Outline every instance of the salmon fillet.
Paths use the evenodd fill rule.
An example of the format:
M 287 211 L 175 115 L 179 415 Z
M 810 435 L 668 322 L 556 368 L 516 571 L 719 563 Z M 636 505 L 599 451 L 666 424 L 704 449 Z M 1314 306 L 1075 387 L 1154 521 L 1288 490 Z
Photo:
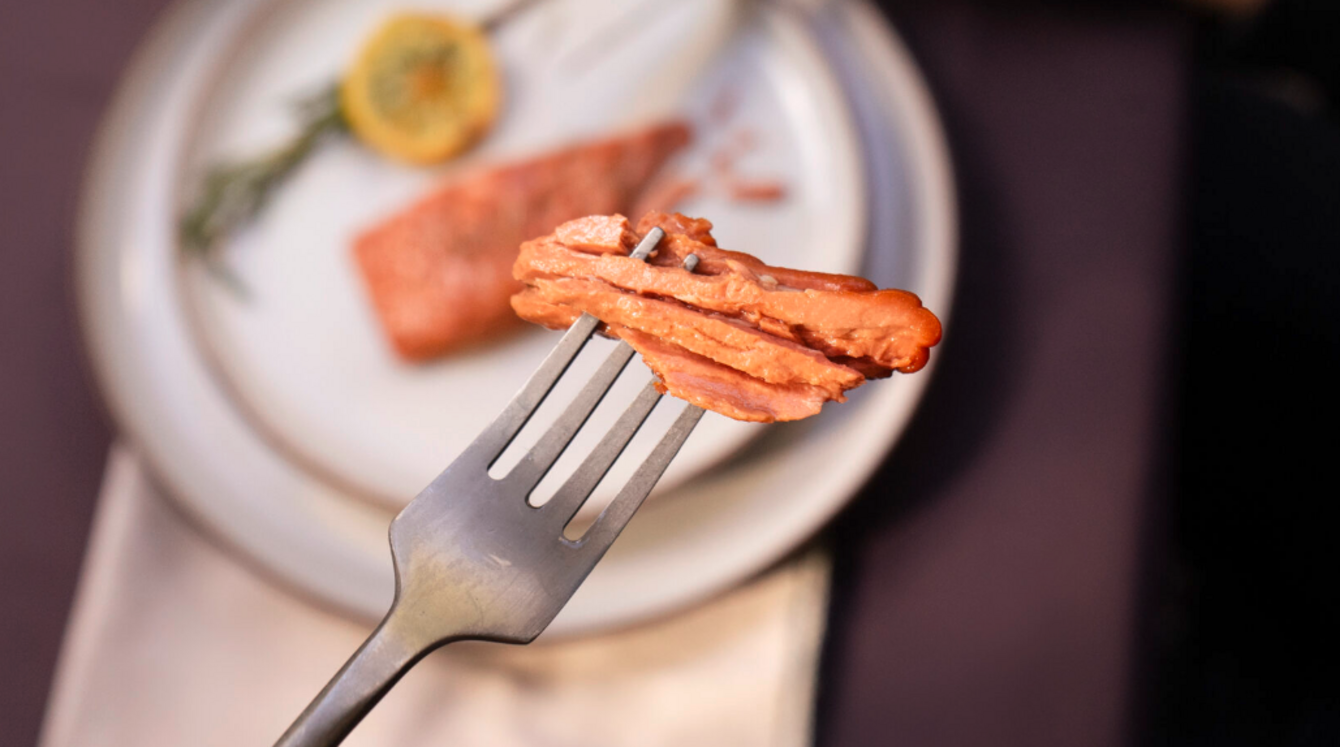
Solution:
M 516 163 L 481 169 L 442 185 L 406 209 L 362 233 L 354 242 L 353 254 L 379 320 L 393 349 L 406 360 L 422 361 L 495 336 L 518 323 L 508 301 L 523 286 L 510 273 L 520 242 L 580 216 L 596 213 L 613 213 L 630 209 L 666 161 L 689 142 L 692 133 L 683 122 L 669 122 L 619 136 L 575 146 Z
M 584 311 L 603 321 L 603 333 L 626 340 L 655 372 L 664 391 L 736 419 L 766 422 L 800 419 L 817 413 L 826 401 L 845 401 L 844 392 L 871 379 L 921 369 L 941 335 L 940 321 L 912 293 L 881 288 L 854 276 L 807 272 L 771 266 L 750 255 L 719 248 L 711 235 L 711 222 L 675 214 L 648 213 L 634 230 L 622 215 L 591 216 L 560 225 L 553 234 L 523 243 L 512 273 L 526 288 L 512 297 L 512 307 L 520 318 L 554 328 L 566 328 Z M 667 231 L 655 253 L 645 262 L 628 257 L 630 251 L 653 226 Z M 693 274 L 681 268 L 690 253 L 701 259 Z

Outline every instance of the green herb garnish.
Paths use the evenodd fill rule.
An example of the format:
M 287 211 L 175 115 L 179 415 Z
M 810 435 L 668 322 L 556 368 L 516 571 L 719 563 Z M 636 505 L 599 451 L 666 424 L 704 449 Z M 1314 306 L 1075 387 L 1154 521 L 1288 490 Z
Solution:
M 214 166 L 206 175 L 199 195 L 184 214 L 179 225 L 180 248 L 184 253 L 202 258 L 237 290 L 242 290 L 240 283 L 218 260 L 217 251 L 224 239 L 257 216 L 281 183 L 295 171 L 325 138 L 347 132 L 347 125 L 340 106 L 338 86 L 332 85 L 318 95 L 300 101 L 296 107 L 300 122 L 298 132 L 290 141 L 259 158 Z

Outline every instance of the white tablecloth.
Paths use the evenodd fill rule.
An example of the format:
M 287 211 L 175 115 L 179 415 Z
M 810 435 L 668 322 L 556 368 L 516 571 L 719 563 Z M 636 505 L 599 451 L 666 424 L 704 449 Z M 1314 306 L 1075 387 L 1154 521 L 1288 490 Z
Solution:
M 371 629 L 295 596 L 204 537 L 160 492 L 135 455 L 122 446 L 113 448 L 91 542 L 46 721 L 41 747 L 270 745 Z M 739 589 L 669 619 L 601 636 L 520 647 L 465 642 L 440 649 L 414 669 L 347 741 L 352 746 L 507 745 L 785 747 L 809 743 L 816 664 L 825 616 L 830 563 L 822 550 L 809 550 Z

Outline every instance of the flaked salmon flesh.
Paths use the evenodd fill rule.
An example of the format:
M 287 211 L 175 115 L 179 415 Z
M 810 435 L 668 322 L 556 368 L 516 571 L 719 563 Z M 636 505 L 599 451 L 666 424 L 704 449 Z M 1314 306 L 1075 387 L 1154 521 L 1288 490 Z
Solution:
M 845 391 L 896 371 L 911 373 L 923 368 L 941 335 L 941 324 L 914 293 L 882 288 L 855 276 L 809 272 L 772 266 L 751 255 L 718 248 L 707 220 L 656 212 L 645 215 L 634 229 L 623 215 L 595 215 L 562 224 L 552 234 L 523 243 L 512 273 L 526 288 L 511 298 L 518 317 L 553 328 L 566 328 L 584 311 L 603 321 L 603 333 L 625 340 L 640 353 L 666 391 L 685 400 L 737 419 L 764 422 L 800 419 L 818 413 L 826 401 L 843 401 Z M 661 227 L 667 234 L 646 263 L 627 255 L 652 227 Z M 682 268 L 683 260 L 692 253 L 701 260 L 693 273 Z

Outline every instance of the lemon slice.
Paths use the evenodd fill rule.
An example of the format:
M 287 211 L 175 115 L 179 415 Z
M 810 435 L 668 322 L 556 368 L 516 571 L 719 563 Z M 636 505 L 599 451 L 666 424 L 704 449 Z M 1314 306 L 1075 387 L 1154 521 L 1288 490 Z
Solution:
M 365 43 L 340 88 L 341 105 L 352 131 L 365 143 L 389 157 L 416 164 L 438 162 L 457 154 L 478 140 L 491 126 L 499 109 L 500 86 L 494 60 L 485 35 L 474 25 L 434 15 L 406 14 L 389 18 Z

